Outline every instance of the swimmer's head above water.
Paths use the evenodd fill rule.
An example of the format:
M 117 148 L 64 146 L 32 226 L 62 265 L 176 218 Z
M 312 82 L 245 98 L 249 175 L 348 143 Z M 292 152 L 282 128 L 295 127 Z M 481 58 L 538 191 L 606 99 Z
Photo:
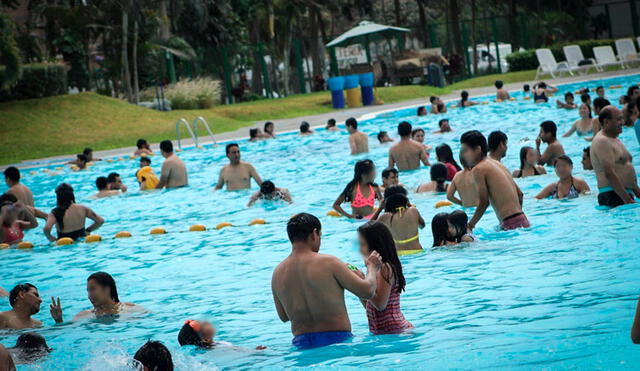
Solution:
M 232 164 L 237 164 L 240 162 L 241 156 L 239 145 L 236 143 L 230 143 L 225 146 L 226 154 L 227 158 L 229 159 Z
M 397 185 L 399 184 L 398 170 L 392 167 L 393 168 L 387 168 L 383 170 L 381 174 L 382 176 L 383 185 L 386 187 Z
M 166 158 L 172 155 L 174 150 L 172 142 L 169 140 L 163 140 L 160 144 L 160 148 L 162 156 Z
M 591 161 L 590 152 L 590 146 L 589 146 L 585 148 L 584 147 L 582 154 L 582 158 L 581 162 L 584 170 L 593 170 L 593 166 Z
M 471 168 L 473 167 L 487 156 L 487 152 L 488 148 L 486 139 L 483 134 L 476 130 L 466 132 L 461 136 L 460 141 L 461 144 L 460 155 L 463 156 Z
M 395 287 L 400 291 L 404 291 L 406 281 L 402 270 L 402 266 L 398 257 L 393 237 L 389 229 L 383 223 L 376 221 L 370 221 L 358 228 L 358 235 L 361 255 L 366 259 L 374 251 L 378 252 L 383 263 L 389 264 L 391 268 L 395 283 Z
M 441 132 L 451 132 L 452 129 L 451 128 L 449 123 L 449 119 L 441 119 L 440 121 L 439 119 L 438 125 L 440 129 Z
M 488 138 L 488 149 L 490 153 L 499 153 L 501 158 L 505 157 L 508 147 L 507 145 L 508 139 L 507 135 L 503 132 L 499 130 L 491 132 Z
M 409 122 L 405 121 L 402 121 L 398 126 L 397 131 L 399 136 L 404 139 L 408 139 L 411 136 L 412 132 L 412 126 Z
M 90 275 L 87 280 L 87 288 L 88 298 L 93 305 L 97 307 L 113 303 L 118 303 L 120 302 L 115 281 L 112 276 L 105 272 L 97 272 Z
M 377 137 L 379 141 L 380 144 L 391 142 L 393 142 L 393 139 L 391 139 L 386 131 L 380 131 L 377 135 Z
M 216 333 L 215 327 L 210 323 L 206 321 L 197 321 L 189 319 L 185 321 L 178 335 L 178 341 L 181 346 L 193 345 L 199 347 L 209 347 L 214 345 L 214 337 Z
M 15 310 L 25 309 L 28 314 L 32 315 L 36 314 L 39 312 L 42 301 L 38 292 L 38 289 L 33 285 L 29 283 L 17 284 L 9 293 L 9 305 Z
M 374 186 L 375 184 L 376 170 L 375 165 L 372 160 L 367 159 L 363 159 L 356 162 L 354 169 L 354 175 L 353 179 L 349 182 L 343 191 L 342 194 L 346 203 L 352 201 L 352 195 L 354 187 L 359 183 L 368 184 Z
M 161 342 L 150 340 L 138 349 L 133 358 L 140 367 L 136 368 L 145 371 L 149 370 L 162 371 L 173 371 L 174 367 L 170 351 Z
M 4 170 L 5 183 L 6 183 L 8 187 L 10 187 L 18 183 L 19 183 L 21 177 L 19 169 L 13 166 L 10 166 Z
M 317 252 L 319 251 L 321 240 L 321 224 L 319 219 L 313 215 L 306 213 L 300 213 L 293 216 L 287 223 L 287 231 L 288 237 L 294 248 L 298 244 L 309 246 L 313 252 Z
M 98 191 L 107 190 L 108 181 L 107 177 L 101 176 L 96 179 L 96 186 L 98 190 Z
M 557 125 L 552 120 L 548 120 L 540 123 L 540 129 L 539 136 L 542 141 L 546 143 L 552 142 L 556 140 L 557 132 Z

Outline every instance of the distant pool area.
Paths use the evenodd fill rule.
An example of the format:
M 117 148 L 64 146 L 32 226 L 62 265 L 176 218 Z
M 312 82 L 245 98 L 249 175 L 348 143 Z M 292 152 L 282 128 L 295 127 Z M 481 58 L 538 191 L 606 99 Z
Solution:
M 349 157 L 347 132 L 330 133 L 320 129 L 313 136 L 281 135 L 275 140 L 254 143 L 240 142 L 243 160 L 253 163 L 262 177 L 290 190 L 295 202 L 291 205 L 259 203 L 251 209 L 245 206 L 252 191 L 212 192 L 220 169 L 227 162 L 223 144 L 178 152 L 189 170 L 189 188 L 139 193 L 134 176 L 138 160 L 102 161 L 82 173 L 47 165 L 52 175 L 37 168 L 23 171 L 23 182 L 33 190 L 38 208 L 49 211 L 55 204 L 54 188 L 63 181 L 73 185 L 78 203 L 88 204 L 107 221 L 97 232 L 105 241 L 57 247 L 48 245 L 40 228 L 26 233 L 25 239 L 37 245 L 33 250 L 0 250 L 4 269 L 0 269 L 0 286 L 9 289 L 21 281 L 36 284 L 45 301 L 36 317 L 46 323 L 39 331 L 55 351 L 34 365 L 19 367 L 27 370 L 74 369 L 124 370 L 136 349 L 149 339 L 160 340 L 170 348 L 178 370 L 311 368 L 316 369 L 465 369 L 469 368 L 584 369 L 633 369 L 640 359 L 640 348 L 631 344 L 629 332 L 640 288 L 640 207 L 634 204 L 607 211 L 597 207 L 595 175 L 580 166 L 581 151 L 590 144 L 576 135 L 560 140 L 574 163 L 574 176 L 585 179 L 594 193 L 574 200 L 534 200 L 536 193 L 557 178 L 550 167 L 547 175 L 516 180 L 525 194 L 524 208 L 533 226 L 529 229 L 500 233 L 491 207 L 474 232 L 481 241 L 472 245 L 432 250 L 401 258 L 408 283 L 401 300 L 404 313 L 416 330 L 404 335 L 370 336 L 364 310 L 354 295 L 345 295 L 355 337 L 352 342 L 308 351 L 293 350 L 289 323 L 280 323 L 273 305 L 270 283 L 272 270 L 291 251 L 284 226 L 291 215 L 304 211 L 318 216 L 324 225 L 321 251 L 364 268 L 358 253 L 355 228 L 362 222 L 325 216 L 336 197 L 351 178 L 355 161 L 368 157 L 376 163 L 379 174 L 387 165 L 388 146 L 379 145 L 375 137 L 381 129 L 395 137 L 397 123 L 404 119 L 427 132 L 425 144 L 449 143 L 457 159 L 460 134 L 474 128 L 486 134 L 499 129 L 509 136 L 509 148 L 504 163 L 511 171 L 519 166 L 518 152 L 521 146 L 533 145 L 542 120 L 557 122 L 559 138 L 578 117 L 577 111 L 556 109 L 555 100 L 582 87 L 605 86 L 607 97 L 614 105 L 629 85 L 640 83 L 640 74 L 562 85 L 549 103 L 536 105 L 516 92 L 517 101 L 449 110 L 448 114 L 417 117 L 415 106 L 366 116 L 359 126 L 370 138 L 370 153 Z M 121 299 L 142 305 L 151 311 L 134 319 L 93 320 L 54 326 L 47 309 L 49 296 L 60 296 L 66 319 L 91 306 L 86 297 L 85 280 L 94 271 L 107 271 L 116 278 Z M 205 351 L 179 347 L 175 338 L 186 318 L 213 320 L 218 329 L 217 339 L 248 349 L 264 344 L 269 348 L 262 352 L 220 349 Z M 434 204 L 446 196 L 413 193 L 418 184 L 429 179 L 428 167 L 399 175 L 428 225 L 435 212 L 455 210 L 451 207 L 436 210 Z M 91 201 L 96 177 L 116 171 L 131 190 L 126 196 Z M 620 137 L 633 156 L 636 172 L 640 172 L 640 148 L 632 129 L 626 128 Z M 235 226 L 203 232 L 186 232 L 192 224 L 203 224 L 211 229 L 223 221 Z M 441 135 L 432 134 L 441 118 L 449 118 L 454 132 Z M 0 332 L 0 344 L 13 345 L 20 332 Z M 423 247 L 432 246 L 429 226 L 420 233 Z M 151 156 L 153 169 L 159 174 L 162 157 Z M 130 239 L 112 239 L 122 229 L 133 233 Z M 153 227 L 165 227 L 167 235 L 149 235 Z M 264 218 L 268 224 L 247 226 L 255 218 Z M 9 310 L 8 300 L 1 299 L 0 311 Z M 476 100 L 493 101 L 493 96 Z

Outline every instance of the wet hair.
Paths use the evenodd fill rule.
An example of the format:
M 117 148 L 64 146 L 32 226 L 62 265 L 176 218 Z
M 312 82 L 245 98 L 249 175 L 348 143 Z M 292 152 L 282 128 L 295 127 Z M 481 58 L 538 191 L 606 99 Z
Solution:
M 79 161 L 86 163 L 88 162 L 88 157 L 86 155 L 82 154 L 78 154 L 77 156 L 77 160 L 81 160 Z
M 561 155 L 556 158 L 554 162 L 554 168 L 557 164 L 557 163 L 559 160 L 564 161 L 570 165 L 573 166 L 573 162 L 569 156 L 565 155 Z
M 488 148 L 490 152 L 493 152 L 497 150 L 501 143 L 507 143 L 508 139 L 507 135 L 503 132 L 499 130 L 498 130 L 491 132 L 488 138 Z
M 441 246 L 442 244 L 447 242 L 448 228 L 448 215 L 446 212 L 442 212 L 435 215 L 432 219 L 431 225 L 433 238 L 433 247 Z
M 441 128 L 444 122 L 448 122 L 450 120 L 448 119 L 441 119 L 440 121 L 439 119 L 438 126 Z
M 397 130 L 398 134 L 402 137 L 406 137 L 411 135 L 412 131 L 412 126 L 409 122 L 405 121 L 403 121 L 399 123 Z
M 363 159 L 356 162 L 354 169 L 354 176 L 352 180 L 348 183 L 340 195 L 344 197 L 345 202 L 348 202 L 352 200 L 352 193 L 353 189 L 360 180 L 362 176 L 369 173 L 375 169 L 375 165 L 372 160 L 367 159 Z M 369 183 L 373 186 L 375 186 L 375 183 Z
M 385 200 L 389 199 L 392 196 L 396 194 L 401 194 L 405 196 L 407 196 L 408 192 L 407 191 L 403 186 L 399 185 L 395 185 L 385 188 L 384 195 Z
M 596 88 L 596 92 L 601 89 L 604 90 L 604 87 L 603 86 L 599 86 L 597 87 Z
M 466 90 L 465 90 L 461 92 L 461 101 L 464 102 L 468 100 L 469 94 Z
M 404 209 L 408 209 L 411 205 L 408 198 L 406 194 L 400 193 L 396 193 L 384 198 L 386 199 L 385 206 L 385 212 L 390 213 L 391 217 L 389 221 L 389 226 L 391 226 L 393 221 L 393 217 L 394 217 L 396 213 Z
M 15 305 L 18 299 L 19 294 L 23 292 L 27 292 L 32 288 L 36 289 L 37 290 L 36 286 L 33 285 L 29 283 L 25 283 L 23 284 L 19 284 L 10 290 L 9 297 L 9 303 L 12 308 L 16 306 Z
M 445 183 L 447 179 L 448 170 L 446 166 L 442 163 L 436 163 L 431 166 L 430 170 L 430 174 L 431 180 L 436 182 L 437 184 L 436 188 L 436 192 L 446 192 L 446 188 Z
M 392 173 L 396 175 L 398 175 L 398 171 L 396 168 L 392 167 L 391 167 L 383 170 L 381 174 L 382 176 L 382 178 L 389 178 L 389 177 Z
M 230 152 L 231 148 L 235 147 L 239 148 L 239 145 L 236 143 L 230 143 L 226 145 L 225 149 L 227 156 Z
M 556 124 L 552 121 L 548 120 L 541 123 L 540 126 L 541 127 L 543 132 L 547 133 L 551 133 L 555 139 L 557 133 L 557 128 Z
M 437 97 L 435 96 L 430 96 L 429 101 L 431 102 L 429 103 L 434 103 L 437 99 Z
M 530 85 L 528 84 L 524 84 L 523 87 L 523 91 L 526 93 L 530 92 Z
M 453 239 L 459 243 L 462 241 L 462 237 L 467 233 L 468 223 L 468 216 L 464 211 L 460 210 L 455 210 L 448 215 L 448 220 L 455 228 L 457 232 L 455 236 L 448 236 Z
M 547 84 L 544 82 L 540 82 L 536 85 L 538 85 L 538 88 L 541 88 L 546 89 L 547 88 Z
M 313 233 L 314 230 L 321 231 L 321 224 L 318 218 L 313 215 L 306 213 L 300 213 L 295 215 L 288 221 L 287 226 L 287 232 L 290 242 L 293 243 L 299 241 L 303 242 L 308 240 L 309 236 Z
M 88 156 L 94 151 L 90 148 L 88 147 L 84 149 L 82 154 L 86 156 Z
M 598 97 L 593 100 L 593 104 L 594 108 L 598 111 L 611 104 L 609 100 L 608 100 L 604 98 Z
M 4 170 L 4 175 L 5 177 L 13 182 L 18 182 L 20 179 L 20 172 L 16 167 L 12 166 L 10 166 Z
M 627 101 L 628 103 L 631 99 L 633 95 L 636 90 L 640 89 L 637 85 L 633 85 L 628 88 L 626 96 Z
M 267 128 L 270 126 L 274 126 L 274 123 L 269 121 L 265 122 L 265 123 L 263 127 L 263 130 L 266 132 L 268 132 Z
M 107 188 L 108 180 L 108 178 L 103 176 L 99 176 L 101 177 L 96 178 L 96 186 L 98 190 L 103 190 Z
M 412 130 L 411 135 L 411 137 L 414 137 L 417 133 L 422 132 L 423 134 L 425 133 L 424 129 L 420 128 L 415 128 L 417 129 Z
M 586 146 L 583 150 L 583 153 L 586 153 L 589 158 L 590 156 L 590 146 L 587 147 Z
M 168 153 L 172 153 L 173 151 L 173 145 L 171 141 L 169 140 L 162 140 L 164 141 L 160 142 L 160 147 L 161 151 Z
M 211 346 L 204 342 L 200 334 L 194 329 L 193 329 L 189 323 L 185 323 L 180 330 L 178 336 L 178 341 L 181 346 L 193 345 L 199 347 L 206 347 Z
M 522 172 L 526 162 L 526 157 L 529 150 L 533 150 L 533 148 L 529 146 L 525 146 L 521 148 L 519 153 L 520 163 L 520 171 Z
M 381 141 L 382 143 L 382 139 L 386 134 L 387 136 L 387 132 L 385 131 L 380 131 L 377 135 L 377 137 L 380 143 Z
M 330 127 L 335 127 L 336 125 L 336 120 L 332 118 L 327 121 L 327 126 Z
M 591 97 L 590 96 L 588 93 L 584 93 L 582 94 L 581 95 L 581 100 L 584 104 L 585 103 L 589 101 Z
M 352 117 L 350 118 L 349 118 L 345 121 L 345 125 L 348 127 L 352 127 L 353 129 L 357 129 L 358 125 L 358 123 L 356 119 Z
M 502 88 L 504 84 L 503 81 L 499 80 L 496 80 L 494 84 L 497 89 L 501 89 Z
M 159 341 L 154 341 L 150 340 L 137 350 L 133 358 L 145 367 L 152 371 L 174 371 L 174 366 L 171 354 L 167 347 Z
M 63 219 L 66 212 L 69 207 L 75 202 L 75 198 L 73 189 L 70 185 L 66 183 L 61 183 L 55 190 L 57 202 L 57 206 L 51 211 L 60 227 L 60 229 L 64 229 L 64 224 Z
M 121 176 L 118 173 L 114 172 L 111 173 L 107 175 L 109 176 L 107 178 L 109 183 L 113 183 L 116 182 L 117 179 L 115 179 Z
M 387 263 L 391 268 L 392 274 L 395 279 L 396 286 L 399 291 L 404 291 L 406 285 L 406 281 L 402 270 L 402 266 L 398 257 L 394 239 L 389 229 L 383 223 L 376 221 L 371 221 L 358 228 L 358 232 L 365 240 L 370 250 L 378 252 L 383 263 Z M 382 277 L 389 283 L 391 283 L 391 278 Z
M 574 96 L 572 92 L 567 92 L 564 94 L 565 100 L 570 97 L 570 98 L 574 98 Z
M 147 166 L 151 164 L 151 160 L 150 158 L 146 156 L 142 156 L 140 159 L 140 163 L 146 163 L 147 165 Z
M 257 128 L 253 128 L 249 130 L 249 134 L 252 139 L 257 137 L 258 135 L 258 130 Z
M 0 196 L 0 205 L 4 206 L 4 204 L 9 203 L 11 203 L 12 204 L 17 202 L 18 201 L 16 196 L 10 193 L 7 192 L 1 195 Z
M 435 151 L 437 159 L 441 162 L 446 164 L 447 163 L 451 164 L 455 167 L 458 172 L 462 169 L 455 160 L 453 154 L 451 147 L 448 144 L 444 143 L 437 146 Z
M 483 156 L 487 156 L 487 143 L 486 139 L 483 134 L 476 130 L 472 130 L 466 132 L 461 136 L 460 141 L 461 144 L 465 144 L 471 148 L 480 147 L 482 152 Z
M 41 334 L 34 332 L 28 332 L 20 335 L 16 340 L 16 344 L 12 349 L 19 349 L 23 353 L 21 358 L 32 358 L 29 356 L 37 357 L 44 353 L 48 353 L 53 350 L 47 345 L 46 340 Z
M 270 194 L 274 192 L 276 188 L 273 182 L 269 180 L 265 180 L 260 186 L 260 193 L 264 195 Z
M 423 106 L 421 106 L 417 108 L 417 115 L 420 116 L 422 111 L 423 112 L 426 114 L 426 112 L 427 112 L 425 107 Z
M 113 301 L 117 303 L 120 302 L 115 281 L 111 275 L 105 272 L 97 272 L 90 275 L 87 279 L 87 281 L 94 280 L 102 287 L 109 287 L 110 291 L 110 296 Z
M 136 143 L 137 148 L 140 149 L 144 146 L 148 144 L 146 140 L 147 139 L 138 139 Z
M 308 133 L 310 129 L 310 124 L 308 122 L 304 121 L 303 121 L 300 126 L 300 132 L 303 133 Z

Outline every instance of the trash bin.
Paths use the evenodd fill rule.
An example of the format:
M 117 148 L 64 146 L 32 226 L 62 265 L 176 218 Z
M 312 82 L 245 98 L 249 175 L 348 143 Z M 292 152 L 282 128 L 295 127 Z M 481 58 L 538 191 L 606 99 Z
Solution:
M 365 107 L 374 103 L 374 93 L 373 89 L 374 81 L 374 74 L 371 72 L 367 73 L 361 74 L 359 76 L 359 80 L 362 98 L 362 102 Z
M 445 87 L 445 80 L 443 71 L 440 65 L 434 63 L 430 63 L 427 68 L 428 72 L 428 85 L 439 87 Z
M 332 105 L 334 109 L 339 109 L 344 108 L 345 104 L 344 92 L 343 91 L 345 83 L 344 77 L 340 76 L 334 77 L 329 78 L 328 83 L 329 88 L 331 92 L 332 100 Z
M 345 77 L 345 83 L 344 88 L 346 92 L 346 98 L 347 104 L 350 108 L 362 106 L 361 99 L 361 93 L 359 87 L 359 75 L 349 75 Z

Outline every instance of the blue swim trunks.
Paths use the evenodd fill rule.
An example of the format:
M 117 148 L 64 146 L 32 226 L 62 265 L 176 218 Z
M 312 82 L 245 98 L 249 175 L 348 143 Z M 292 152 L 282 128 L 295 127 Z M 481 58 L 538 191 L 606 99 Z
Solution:
M 352 333 L 347 331 L 333 331 L 329 332 L 323 332 L 307 333 L 295 336 L 292 341 L 293 345 L 300 349 L 308 349 L 326 346 L 337 343 L 341 343 L 353 337 Z

